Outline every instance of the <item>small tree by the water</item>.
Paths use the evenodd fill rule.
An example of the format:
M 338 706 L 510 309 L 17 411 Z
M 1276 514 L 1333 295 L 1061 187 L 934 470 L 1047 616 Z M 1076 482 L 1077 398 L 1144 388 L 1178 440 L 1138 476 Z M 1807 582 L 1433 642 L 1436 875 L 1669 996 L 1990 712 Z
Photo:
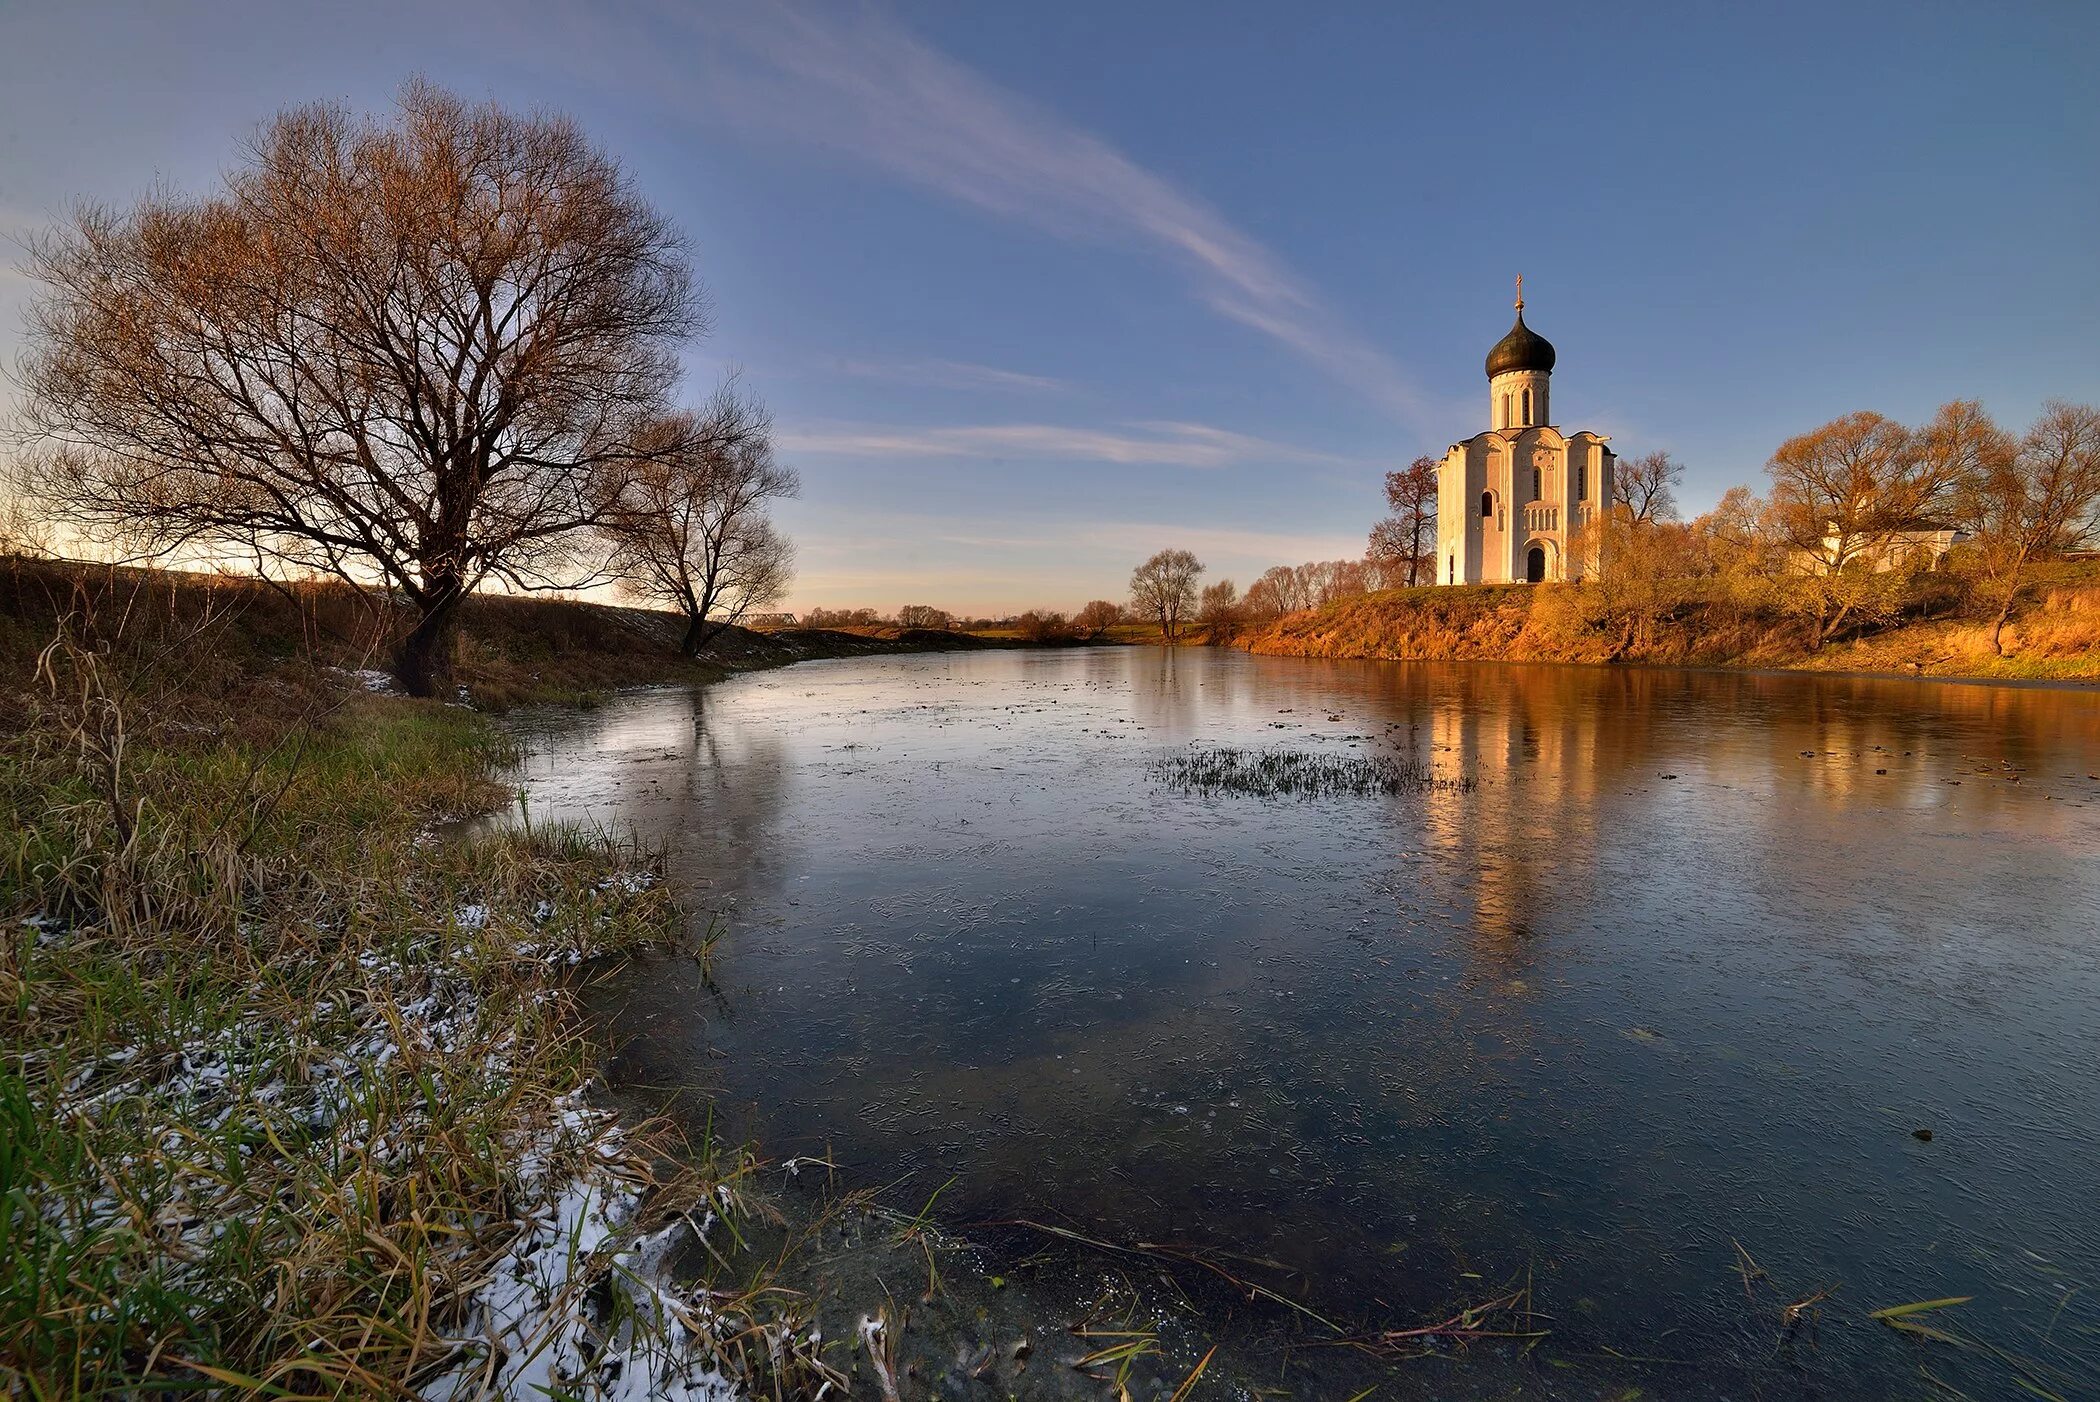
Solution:
M 1111 600 L 1093 600 L 1088 603 L 1074 616 L 1073 624 L 1080 637 L 1091 639 L 1100 637 L 1123 619 L 1123 609 Z
M 612 571 L 629 595 L 678 608 L 688 623 L 680 646 L 688 657 L 697 654 L 724 628 L 783 597 L 792 576 L 793 548 L 774 526 L 765 508 L 770 500 L 797 495 L 797 474 L 775 461 L 769 416 L 756 399 L 739 391 L 733 382 L 723 386 L 705 410 L 669 415 L 654 425 L 636 462 L 611 475 L 599 513 L 612 548 Z
M 1213 644 L 1228 640 L 1241 616 L 1241 603 L 1235 583 L 1228 578 L 1205 587 L 1201 592 L 1197 615 L 1197 621 L 1210 630 Z
M 1134 570 L 1131 580 L 1132 611 L 1157 623 L 1163 641 L 1171 643 L 1178 639 L 1186 622 L 1198 607 L 1197 582 L 1205 568 L 1192 552 L 1180 549 L 1166 549 L 1157 553 Z

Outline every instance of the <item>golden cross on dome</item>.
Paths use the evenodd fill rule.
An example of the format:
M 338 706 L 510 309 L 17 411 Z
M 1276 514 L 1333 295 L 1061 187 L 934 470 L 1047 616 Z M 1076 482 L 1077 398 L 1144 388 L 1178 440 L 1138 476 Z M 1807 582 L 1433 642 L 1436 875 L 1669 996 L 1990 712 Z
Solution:
M 1523 280 L 1522 275 L 1516 275 L 1516 293 L 1515 308 L 1519 311 L 1523 310 L 1524 303 L 1522 295 L 1522 286 Z

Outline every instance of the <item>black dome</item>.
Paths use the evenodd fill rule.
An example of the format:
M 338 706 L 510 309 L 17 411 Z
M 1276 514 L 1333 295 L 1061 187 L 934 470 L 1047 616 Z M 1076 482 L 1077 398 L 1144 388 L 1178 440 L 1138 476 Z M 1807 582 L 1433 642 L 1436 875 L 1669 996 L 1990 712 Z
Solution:
M 1508 371 L 1552 371 L 1557 356 L 1551 343 L 1525 326 L 1520 305 L 1513 328 L 1490 350 L 1485 363 L 1486 373 L 1490 378 Z

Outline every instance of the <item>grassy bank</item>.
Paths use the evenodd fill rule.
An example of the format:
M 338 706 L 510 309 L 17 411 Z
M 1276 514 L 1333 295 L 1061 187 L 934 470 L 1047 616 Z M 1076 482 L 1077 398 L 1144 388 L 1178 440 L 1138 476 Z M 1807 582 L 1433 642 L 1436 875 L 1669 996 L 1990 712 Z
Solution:
M 1266 655 L 1341 658 L 1623 663 L 1878 672 L 1912 675 L 2006 679 L 2100 680 L 2100 580 L 2089 570 L 2065 569 L 2036 588 L 2013 615 L 2006 633 L 2007 656 L 1992 653 L 1988 626 L 1965 607 L 1957 581 L 1926 575 L 1895 592 L 1877 615 L 1816 647 L 1814 624 L 1790 604 L 1782 586 L 1750 597 L 1715 586 L 1688 587 L 1632 600 L 1589 586 L 1491 586 L 1403 589 L 1364 595 L 1238 630 L 1230 643 Z
M 537 1318 L 514 1290 L 573 1297 L 603 1265 L 526 1247 L 533 1234 L 630 1211 L 616 1132 L 576 1100 L 590 1062 L 569 1028 L 566 971 L 660 936 L 669 926 L 668 901 L 632 855 L 567 832 L 466 843 L 436 841 L 431 826 L 499 801 L 508 747 L 482 719 L 462 709 L 371 698 L 287 668 L 264 674 L 233 666 L 202 637 L 183 650 L 100 631 L 77 615 L 40 660 L 34 688 L 10 697 L 10 738 L 0 757 L 0 899 L 8 918 L 0 946 L 0 1143 L 0 1371 L 12 1395 L 58 1398 L 218 1385 L 253 1395 L 382 1395 L 575 1360 L 575 1339 L 526 1337 Z
M 741 1150 L 673 1144 L 660 1126 L 618 1123 L 583 1098 L 597 1060 L 574 1015 L 577 982 L 641 946 L 667 944 L 681 924 L 648 856 L 598 834 L 540 828 L 461 840 L 447 825 L 508 802 L 513 746 L 475 709 L 372 694 L 357 602 L 331 590 L 275 592 L 249 582 L 13 562 L 0 619 L 0 833 L 0 1388 L 48 1399 L 204 1390 L 240 1396 L 655 1396 L 804 1395 L 838 1379 L 750 1261 L 677 1295 L 662 1288 L 664 1259 L 741 1227 L 753 1163 Z M 533 600 L 481 600 L 469 614 L 461 684 L 477 705 L 584 698 L 622 682 L 692 679 L 809 656 L 952 645 L 950 638 L 728 634 L 721 652 L 694 663 L 649 645 L 665 621 L 630 611 Z
M 277 588 L 246 577 L 0 557 L 0 661 L 24 671 L 64 615 L 84 610 L 125 633 L 135 648 L 207 638 L 215 664 L 257 675 L 330 667 L 378 681 L 389 660 L 387 638 L 403 621 L 338 583 L 318 582 Z M 456 680 L 475 709 L 498 711 L 529 702 L 585 703 L 628 685 L 714 681 L 736 670 L 825 657 L 1015 645 L 939 630 L 724 629 L 698 659 L 678 654 L 683 618 L 651 610 L 555 597 L 480 595 L 464 607 Z

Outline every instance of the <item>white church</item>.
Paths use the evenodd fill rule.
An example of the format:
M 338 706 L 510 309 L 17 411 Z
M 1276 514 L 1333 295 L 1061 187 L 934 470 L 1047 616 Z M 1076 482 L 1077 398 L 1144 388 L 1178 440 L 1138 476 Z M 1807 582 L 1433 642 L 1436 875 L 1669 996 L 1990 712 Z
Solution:
M 1487 355 L 1491 428 L 1450 447 L 1439 469 L 1437 582 L 1448 585 L 1577 580 L 1597 553 L 1596 531 L 1583 528 L 1602 522 L 1613 497 L 1614 455 L 1605 436 L 1587 431 L 1565 434 L 1550 422 L 1550 379 L 1556 357 L 1553 345 L 1525 325 L 1520 277 L 1514 325 Z

